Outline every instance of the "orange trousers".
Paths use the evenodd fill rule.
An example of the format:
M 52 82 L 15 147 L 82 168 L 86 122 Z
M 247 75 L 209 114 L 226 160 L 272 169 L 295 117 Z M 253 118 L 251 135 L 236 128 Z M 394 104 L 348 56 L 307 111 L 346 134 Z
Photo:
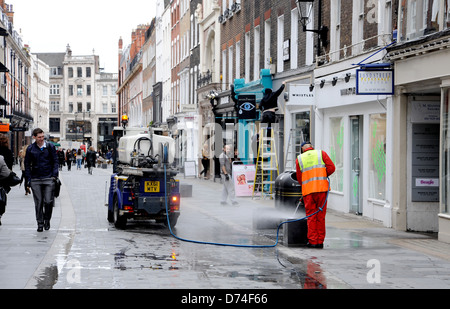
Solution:
M 323 244 L 325 237 L 326 233 L 325 220 L 327 205 L 325 202 L 327 198 L 327 192 L 322 192 L 318 193 L 313 193 L 302 197 L 305 205 L 306 216 L 308 216 L 318 211 L 320 211 L 317 214 L 307 219 L 308 232 L 307 234 L 308 242 L 313 245 L 319 244 Z M 322 207 L 322 211 L 318 210 Z

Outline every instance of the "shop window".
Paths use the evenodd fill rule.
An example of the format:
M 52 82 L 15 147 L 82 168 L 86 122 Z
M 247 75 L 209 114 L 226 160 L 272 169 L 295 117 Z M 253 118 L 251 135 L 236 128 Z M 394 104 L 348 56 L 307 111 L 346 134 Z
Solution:
M 370 142 L 369 149 L 369 198 L 374 198 L 380 200 L 385 200 L 386 190 L 386 113 L 381 114 L 374 114 L 370 115 L 370 125 L 369 138 Z
M 330 158 L 333 162 L 335 164 L 336 170 L 334 174 L 330 176 L 331 187 L 332 191 L 343 192 L 344 172 L 344 153 L 343 149 L 344 143 L 344 120 L 341 116 L 336 118 L 330 118 L 330 149 L 329 154 Z

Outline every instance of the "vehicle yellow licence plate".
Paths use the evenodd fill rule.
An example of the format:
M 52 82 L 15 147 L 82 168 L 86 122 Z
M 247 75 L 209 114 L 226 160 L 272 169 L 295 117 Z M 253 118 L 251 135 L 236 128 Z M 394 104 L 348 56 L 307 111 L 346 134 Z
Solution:
M 160 182 L 158 181 L 145 181 L 145 192 L 151 193 L 160 192 Z

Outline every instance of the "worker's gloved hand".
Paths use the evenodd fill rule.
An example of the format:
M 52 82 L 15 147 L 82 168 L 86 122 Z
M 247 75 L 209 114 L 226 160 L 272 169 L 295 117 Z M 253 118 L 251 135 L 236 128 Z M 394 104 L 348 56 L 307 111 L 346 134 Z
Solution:
M 230 179 L 229 175 L 227 175 L 229 174 L 225 175 L 226 181 L 229 181 Z

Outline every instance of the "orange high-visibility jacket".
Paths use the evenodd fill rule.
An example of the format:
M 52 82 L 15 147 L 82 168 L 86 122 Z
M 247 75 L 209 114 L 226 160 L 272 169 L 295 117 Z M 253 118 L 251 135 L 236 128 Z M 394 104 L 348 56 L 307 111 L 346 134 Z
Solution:
M 318 150 L 310 150 L 298 156 L 297 161 L 299 165 L 300 169 L 302 173 L 302 195 L 305 196 L 312 193 L 323 192 L 327 192 L 329 189 L 328 177 L 327 173 L 326 166 L 322 157 L 322 151 Z

